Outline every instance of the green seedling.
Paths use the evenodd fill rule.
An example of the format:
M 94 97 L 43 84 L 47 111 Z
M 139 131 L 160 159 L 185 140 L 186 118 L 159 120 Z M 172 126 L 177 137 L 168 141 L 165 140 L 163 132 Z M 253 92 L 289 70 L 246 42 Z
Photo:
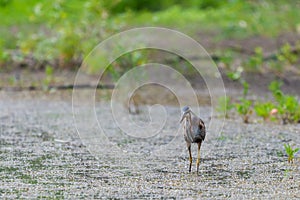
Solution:
M 284 146 L 286 153 L 288 157 L 288 163 L 293 163 L 294 158 L 294 154 L 298 152 L 299 150 L 299 148 L 297 148 L 293 149 L 290 145 L 291 144 L 284 144 Z
M 288 123 L 295 123 L 299 122 L 300 118 L 300 106 L 296 97 L 294 96 L 288 95 L 284 95 L 279 105 L 280 106 L 278 110 L 281 115 L 283 123 L 285 124 Z
M 282 62 L 285 62 L 291 64 L 291 65 L 296 63 L 298 59 L 298 58 L 297 54 L 293 53 L 292 48 L 290 45 L 290 44 L 287 43 L 281 47 L 280 52 L 277 56 L 278 60 Z
M 263 65 L 263 51 L 261 47 L 256 47 L 254 51 L 254 55 L 250 57 L 247 63 L 246 64 L 246 65 L 250 71 L 259 71 L 261 66 Z
M 269 86 L 268 87 L 271 92 L 273 93 L 279 90 L 281 90 L 281 87 L 283 83 L 280 81 L 275 81 L 277 80 L 273 81 L 269 84 Z
M 227 77 L 233 81 L 237 81 L 241 79 L 241 74 L 242 76 L 243 69 L 242 67 L 238 67 L 236 70 L 228 72 L 227 75 Z
M 50 84 L 54 81 L 54 74 L 53 76 L 54 72 L 53 67 L 49 65 L 47 65 L 45 69 L 45 79 L 43 81 L 43 87 L 46 89 L 48 89 Z
M 223 97 L 220 97 L 218 101 L 219 101 L 218 104 L 217 111 L 221 113 L 226 117 L 224 118 L 229 118 L 228 112 L 235 106 L 231 103 L 231 101 L 230 97 L 226 96 Z
M 252 113 L 252 108 L 251 110 L 252 102 L 253 101 L 246 99 L 249 89 L 249 84 L 245 81 L 244 80 L 241 82 L 243 86 L 243 96 L 244 97 L 240 98 L 240 103 L 236 103 L 235 105 L 237 113 L 242 116 L 244 124 L 245 123 L 249 123 L 249 118 Z
M 249 85 L 246 81 L 242 81 L 243 89 L 243 96 L 245 99 L 248 94 L 249 89 Z
M 232 52 L 228 51 L 227 51 L 223 54 L 225 55 L 220 56 L 219 61 L 219 63 L 223 65 L 225 68 L 230 69 L 232 65 L 233 61 L 233 57 Z
M 259 103 L 255 104 L 254 109 L 255 113 L 256 111 L 257 116 L 262 117 L 264 121 L 267 121 L 271 119 L 275 119 L 273 115 L 272 117 L 272 110 L 274 110 L 276 106 L 272 103 L 270 102 L 266 102 L 264 103 Z
M 240 101 L 240 103 L 236 103 L 235 105 L 237 113 L 242 116 L 243 122 L 245 123 L 249 123 L 249 118 L 252 113 L 251 104 L 252 106 L 252 101 L 250 100 L 244 99 L 246 98 L 241 98 Z
M 276 106 L 278 110 L 278 114 L 279 114 L 282 120 L 283 124 L 290 123 L 295 123 L 299 122 L 300 118 L 300 105 L 296 96 L 286 95 L 282 92 L 281 88 L 282 82 L 274 81 L 272 82 L 271 82 L 269 86 L 269 90 L 272 92 L 273 96 L 276 101 L 277 105 Z

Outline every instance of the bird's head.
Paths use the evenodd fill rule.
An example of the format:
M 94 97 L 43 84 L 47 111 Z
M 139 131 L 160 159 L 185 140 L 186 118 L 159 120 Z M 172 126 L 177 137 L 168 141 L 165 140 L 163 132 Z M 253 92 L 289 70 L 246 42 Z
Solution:
M 180 122 L 181 124 L 182 122 L 188 115 L 189 114 L 191 113 L 191 110 L 189 106 L 184 106 L 182 109 L 182 116 Z

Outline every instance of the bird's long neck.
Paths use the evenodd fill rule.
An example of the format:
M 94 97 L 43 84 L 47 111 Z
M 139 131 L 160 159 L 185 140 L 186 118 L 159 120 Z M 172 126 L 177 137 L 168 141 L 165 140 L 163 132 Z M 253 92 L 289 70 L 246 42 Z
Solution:
M 192 132 L 192 113 L 190 113 L 189 116 L 190 131 Z
M 190 132 L 188 133 L 192 134 L 192 116 L 191 115 L 193 114 L 189 113 L 186 120 L 186 129 Z
M 191 126 L 191 113 L 188 113 L 187 119 L 186 122 L 187 125 Z

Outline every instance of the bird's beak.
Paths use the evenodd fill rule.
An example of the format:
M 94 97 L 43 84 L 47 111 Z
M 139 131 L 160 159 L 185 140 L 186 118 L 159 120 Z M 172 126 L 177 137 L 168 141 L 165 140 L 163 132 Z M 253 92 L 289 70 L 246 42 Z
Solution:
M 183 113 L 181 118 L 180 123 L 182 123 L 182 122 L 186 116 L 186 113 Z

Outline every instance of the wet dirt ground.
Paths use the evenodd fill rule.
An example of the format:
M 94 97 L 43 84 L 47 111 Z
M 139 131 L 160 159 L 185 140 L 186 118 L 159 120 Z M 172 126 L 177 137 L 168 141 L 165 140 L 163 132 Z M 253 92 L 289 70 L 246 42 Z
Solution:
M 208 132 L 201 150 L 200 174 L 196 174 L 195 158 L 192 169 L 192 173 L 188 173 L 188 154 L 184 140 L 179 128 L 178 117 L 171 117 L 179 115 L 180 109 L 175 106 L 167 106 L 168 121 L 161 132 L 153 136 L 142 139 L 123 134 L 111 124 L 107 124 L 106 130 L 111 130 L 106 135 L 108 140 L 117 147 L 115 151 L 110 150 L 109 143 L 105 145 L 95 136 L 95 144 L 104 145 L 94 150 L 98 152 L 96 156 L 90 152 L 91 148 L 76 130 L 72 112 L 71 91 L 48 93 L 42 92 L 34 95 L 30 92 L 9 92 L 1 91 L 0 109 L 0 198 L 58 198 L 77 199 L 81 198 L 128 199 L 223 199 L 296 199 L 300 198 L 300 161 L 298 152 L 293 164 L 288 163 L 283 144 L 290 143 L 300 147 L 300 124 L 288 125 L 255 123 L 243 124 L 238 118 L 226 120 L 222 132 Z M 200 108 L 203 120 L 208 124 L 211 118 L 208 105 Z M 96 106 L 96 111 L 99 115 L 101 122 L 101 112 L 105 112 L 101 107 L 110 105 L 106 102 L 98 102 Z M 147 112 L 141 112 L 141 114 L 134 116 L 136 120 L 142 120 Z M 196 154 L 196 144 L 192 148 L 194 158 Z M 222 119 L 215 118 L 216 123 L 222 123 Z M 90 127 L 92 131 L 98 132 L 95 127 Z

